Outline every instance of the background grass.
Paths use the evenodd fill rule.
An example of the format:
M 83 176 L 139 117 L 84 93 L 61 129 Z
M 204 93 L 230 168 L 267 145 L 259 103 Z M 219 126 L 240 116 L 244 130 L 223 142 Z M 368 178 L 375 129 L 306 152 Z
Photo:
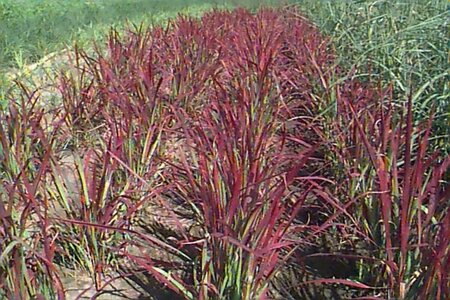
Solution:
M 87 41 L 104 36 L 106 30 L 111 26 L 117 26 L 127 20 L 134 22 L 156 22 L 175 16 L 178 12 L 191 13 L 200 13 L 215 7 L 233 7 L 237 5 L 253 8 L 265 3 L 273 3 L 277 1 L 257 1 L 253 0 L 239 1 L 217 0 L 98 0 L 73 1 L 69 0 L 58 1 L 53 0 L 0 0 L 0 68 L 20 67 L 25 64 L 34 62 L 49 53 L 63 49 L 66 43 L 70 45 L 75 41 L 80 42 Z
M 448 57 L 448 0 L 380 0 L 338 1 L 324 0 L 320 1 L 308 0 L 300 0 L 296 2 L 304 13 L 310 17 L 324 33 L 330 37 L 338 55 L 337 63 L 348 73 L 337 77 L 331 85 L 336 84 L 350 78 L 359 78 L 364 81 L 379 82 L 384 86 L 393 84 L 396 98 L 401 105 L 411 95 L 413 99 L 417 120 L 420 121 L 428 115 L 432 106 L 436 104 L 436 120 L 433 130 L 437 147 L 442 148 L 450 154 L 449 136 L 450 132 L 450 91 L 448 83 L 449 68 Z

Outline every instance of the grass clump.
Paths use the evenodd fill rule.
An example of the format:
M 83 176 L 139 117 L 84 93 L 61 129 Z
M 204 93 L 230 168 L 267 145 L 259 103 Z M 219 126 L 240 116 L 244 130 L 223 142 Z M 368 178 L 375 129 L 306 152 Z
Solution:
M 198 228 L 196 235 L 185 229 L 176 210 L 171 210 L 173 225 L 178 231 L 179 240 L 173 241 L 171 246 L 187 252 L 181 256 L 192 264 L 187 270 L 191 275 L 182 279 L 177 271 L 178 261 L 165 261 L 165 267 L 144 253 L 135 254 L 125 251 L 129 258 L 170 288 L 189 299 L 210 298 L 251 299 L 268 295 L 270 279 L 278 272 L 278 261 L 287 256 L 280 252 L 286 247 L 295 245 L 286 239 L 290 226 L 311 189 L 294 188 L 301 198 L 293 197 L 289 185 L 298 181 L 297 172 L 307 163 L 311 146 L 299 153 L 284 154 L 286 135 L 280 118 L 288 118 L 288 113 L 279 100 L 281 92 L 292 102 L 286 88 L 277 81 L 278 72 L 284 72 L 290 60 L 282 54 L 284 42 L 288 37 L 282 28 L 285 24 L 304 35 L 305 46 L 312 49 L 319 43 L 311 26 L 293 15 L 286 16 L 286 21 L 274 11 L 264 10 L 255 16 L 244 10 L 238 10 L 232 13 L 217 11 L 205 14 L 200 20 L 181 17 L 166 28 L 158 27 L 148 31 L 131 32 L 122 39 L 115 31 L 110 36 L 106 55 L 99 51 L 94 58 L 83 54 L 85 66 L 73 81 L 66 81 L 63 90 L 71 92 L 74 86 L 71 82 L 83 82 L 82 74 L 91 74 L 93 79 L 76 88 L 85 91 L 80 114 L 92 123 L 80 122 L 83 126 L 96 127 L 106 121 L 110 126 L 106 134 L 116 136 L 121 128 L 126 129 L 120 144 L 126 146 L 145 139 L 136 130 L 141 126 L 161 126 L 161 133 L 158 139 L 166 145 L 165 152 L 159 152 L 155 164 L 167 166 L 162 171 L 164 193 L 177 196 L 160 200 L 165 208 L 175 201 Z M 148 178 L 149 174 L 133 166 L 140 161 L 136 151 L 131 151 L 125 156 L 117 156 L 128 169 L 128 178 Z M 160 247 L 147 239 L 141 242 L 138 247 Z M 64 96 L 65 102 L 70 103 L 76 98 Z M 303 57 L 299 64 L 308 63 L 308 57 Z M 329 57 L 318 49 L 312 52 Z M 312 185 L 305 179 L 304 187 Z M 283 69 L 278 69 L 278 60 Z M 154 131 L 147 129 L 141 133 Z

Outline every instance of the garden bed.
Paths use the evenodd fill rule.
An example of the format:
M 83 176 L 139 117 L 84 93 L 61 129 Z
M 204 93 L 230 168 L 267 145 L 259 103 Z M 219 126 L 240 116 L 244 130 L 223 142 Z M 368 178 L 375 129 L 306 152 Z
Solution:
M 450 231 L 448 174 L 450 157 L 429 147 L 434 114 L 421 121 L 414 121 L 412 99 L 397 99 L 392 86 L 344 76 L 329 38 L 325 36 L 296 9 L 261 9 L 255 15 L 244 9 L 207 12 L 199 19 L 181 16 L 166 26 L 139 28 L 122 33 L 112 30 L 104 48 L 87 52 L 77 48 L 48 91 L 56 97 L 50 106 L 46 100 L 47 94 L 30 90 L 24 85 L 10 99 L 7 111 L 0 113 L 0 288 L 0 297 L 20 299 L 51 299 L 71 297 L 68 270 L 89 276 L 91 288 L 98 294 L 111 282 L 131 281 L 147 297 L 191 299 L 381 299 L 444 298 L 448 296 L 447 267 Z

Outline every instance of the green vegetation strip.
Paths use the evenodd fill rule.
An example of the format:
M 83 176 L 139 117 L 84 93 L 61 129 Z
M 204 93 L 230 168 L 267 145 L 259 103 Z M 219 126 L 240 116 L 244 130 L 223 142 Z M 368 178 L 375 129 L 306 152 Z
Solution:
M 199 0 L 86 0 L 0 0 L 0 69 L 20 67 L 27 64 L 33 63 L 48 54 L 65 48 L 65 44 L 71 45 L 74 41 L 81 42 L 90 42 L 94 39 L 99 39 L 105 35 L 105 31 L 111 26 L 116 26 L 122 24 L 127 20 L 136 23 L 145 22 L 149 23 L 158 22 L 174 16 L 178 13 L 200 14 L 213 8 L 235 7 L 237 5 L 253 8 L 257 7 L 261 4 L 268 4 L 275 3 L 275 1 L 263 1 L 249 0 L 243 1 Z

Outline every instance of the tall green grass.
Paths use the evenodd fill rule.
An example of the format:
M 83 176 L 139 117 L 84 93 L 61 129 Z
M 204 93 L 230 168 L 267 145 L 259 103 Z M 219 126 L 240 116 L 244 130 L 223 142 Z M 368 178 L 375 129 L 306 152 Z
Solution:
M 395 97 L 401 103 L 405 103 L 411 93 L 415 112 L 418 121 L 427 117 L 431 108 L 436 105 L 436 120 L 433 130 L 436 147 L 443 148 L 449 153 L 450 115 L 450 91 L 448 83 L 449 66 L 448 61 L 448 1 L 444 0 L 363 0 L 357 1 L 299 0 L 297 4 L 317 25 L 321 31 L 330 37 L 338 56 L 337 64 L 347 72 L 336 77 L 332 85 L 350 78 L 359 78 L 365 81 L 379 82 L 386 86 L 393 83 Z

